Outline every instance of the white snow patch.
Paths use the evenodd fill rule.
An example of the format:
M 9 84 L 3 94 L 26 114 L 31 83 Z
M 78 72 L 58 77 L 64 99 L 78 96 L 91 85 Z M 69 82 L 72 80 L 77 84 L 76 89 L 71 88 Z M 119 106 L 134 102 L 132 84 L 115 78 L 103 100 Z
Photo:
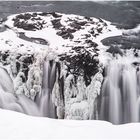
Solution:
M 127 139 L 140 139 L 140 134 L 139 132 L 140 128 L 140 124 L 138 123 L 134 123 L 116 126 L 104 121 L 94 121 L 96 120 L 88 121 L 84 121 L 64 120 L 57 120 L 45 118 L 35 117 L 28 116 L 23 114 L 11 111 L 5 110 L 0 109 L 0 139 L 3 140 L 29 140 L 27 139 L 34 140 L 43 140 L 48 139 L 46 140 L 53 139 L 83 139 L 87 140 L 88 139 L 122 139 L 120 140 Z

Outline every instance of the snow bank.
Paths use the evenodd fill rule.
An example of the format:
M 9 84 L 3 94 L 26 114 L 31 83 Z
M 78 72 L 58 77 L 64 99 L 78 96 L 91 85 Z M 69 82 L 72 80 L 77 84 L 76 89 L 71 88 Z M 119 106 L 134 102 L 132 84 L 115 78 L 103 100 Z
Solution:
M 140 135 L 139 131 L 140 127 L 140 124 L 136 123 L 117 126 L 115 126 L 110 123 L 102 121 L 83 121 L 63 120 L 53 120 L 53 119 L 33 117 L 18 113 L 10 111 L 8 111 L 0 109 L 0 139 L 3 140 L 12 140 L 10 139 L 19 140 L 43 140 L 48 139 L 46 140 L 53 139 L 86 139 L 84 140 L 91 139 L 140 139 Z

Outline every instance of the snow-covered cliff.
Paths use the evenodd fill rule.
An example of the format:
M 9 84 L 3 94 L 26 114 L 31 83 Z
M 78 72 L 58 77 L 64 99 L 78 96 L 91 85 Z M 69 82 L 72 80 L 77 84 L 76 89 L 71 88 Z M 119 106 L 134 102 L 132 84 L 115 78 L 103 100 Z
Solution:
M 45 13 L 39 12 L 37 13 L 23 13 L 9 16 L 2 26 L 6 27 L 4 31 L 0 33 L 0 59 L 1 71 L 6 71 L 6 73 L 1 72 L 0 77 L 3 77 L 3 74 L 11 79 L 10 88 L 12 84 L 12 90 L 10 91 L 5 90 L 4 86 L 8 88 L 9 84 L 6 84 L 0 79 L 2 89 L 6 94 L 10 94 L 14 98 L 11 102 L 16 104 L 16 107 L 9 108 L 2 104 L 1 108 L 11 109 L 33 115 L 45 116 L 53 118 L 80 119 L 98 119 L 97 102 L 98 95 L 100 94 L 101 85 L 103 80 L 103 70 L 105 63 L 108 58 L 105 52 L 107 48 L 101 44 L 101 40 L 107 37 L 122 34 L 117 29 L 108 22 L 101 19 L 90 17 L 85 17 L 77 15 L 69 15 L 58 13 Z M 17 109 L 18 104 L 22 109 Z M 33 110 L 36 110 L 34 114 Z

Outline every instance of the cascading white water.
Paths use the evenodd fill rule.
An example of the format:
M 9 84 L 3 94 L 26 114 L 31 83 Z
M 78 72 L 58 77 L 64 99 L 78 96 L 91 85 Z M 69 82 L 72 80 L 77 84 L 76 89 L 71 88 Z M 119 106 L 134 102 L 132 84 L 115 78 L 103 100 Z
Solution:
M 99 119 L 104 120 L 110 121 L 114 124 L 119 124 L 131 122 L 140 122 L 140 69 L 139 60 L 135 59 L 130 59 L 127 57 L 120 57 L 111 61 L 110 61 L 106 69 L 106 76 L 103 83 L 100 104 Z M 34 101 L 30 99 L 24 95 L 15 95 L 14 93 L 13 82 L 8 73 L 4 68 L 0 67 L 0 108 L 2 108 L 16 111 L 31 115 L 37 116 L 41 116 L 53 118 L 57 118 L 56 106 L 52 99 L 52 91 L 57 78 L 59 77 L 57 74 L 57 66 L 55 62 L 51 61 L 45 61 L 44 64 L 43 71 L 42 90 L 41 95 L 38 95 Z
M 34 102 L 33 102 L 29 99 L 24 96 L 26 95 L 21 95 L 15 96 L 14 93 L 13 83 L 11 78 L 10 77 L 8 73 L 4 68 L 0 67 L 0 108 L 12 110 L 24 113 L 31 115 L 41 116 L 40 115 L 39 110 Z
M 120 58 L 110 61 L 109 65 L 107 67 L 107 71 L 106 75 L 102 88 L 101 98 L 100 117 L 99 119 L 104 120 L 106 120 L 111 122 L 114 124 L 118 124 L 132 122 L 138 122 L 140 118 L 139 109 L 140 89 L 140 77 L 139 66 L 134 65 L 132 62 L 136 60 L 131 61 L 129 58 L 120 57 Z
M 39 100 L 40 108 L 41 111 L 43 116 L 49 117 L 52 118 L 56 118 L 56 111 L 54 103 L 52 103 L 52 92 L 53 88 L 56 78 L 56 63 L 54 63 L 50 61 L 45 61 L 47 62 L 44 62 L 43 79 L 42 88 L 42 92 L 41 96 Z
M 21 112 L 27 114 L 37 116 L 41 116 L 53 118 L 57 118 L 56 115 L 56 109 L 54 103 L 52 103 L 52 91 L 56 78 L 56 63 L 54 63 L 52 61 L 52 65 L 50 61 L 45 61 L 44 63 L 43 72 L 42 91 L 41 95 L 40 96 L 38 95 L 36 100 L 35 102 L 24 95 L 15 95 L 14 93 L 14 89 L 13 82 L 8 73 L 4 68 L 0 67 L 0 108 L 17 111 L 17 112 Z

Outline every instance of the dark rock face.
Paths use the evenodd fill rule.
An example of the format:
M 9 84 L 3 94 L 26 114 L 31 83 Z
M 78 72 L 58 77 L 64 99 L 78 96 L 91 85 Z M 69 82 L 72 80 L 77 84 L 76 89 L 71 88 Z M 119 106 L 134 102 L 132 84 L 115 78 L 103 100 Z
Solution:
M 84 78 L 84 80 L 87 87 L 89 85 L 91 81 L 91 77 L 95 75 L 98 71 L 98 66 L 99 62 L 97 58 L 96 60 L 97 52 L 95 55 L 89 54 L 91 53 L 85 50 L 83 46 L 77 46 L 79 47 L 75 47 L 71 50 L 73 50 L 78 54 L 76 55 L 71 55 L 73 54 L 69 55 L 65 54 L 60 56 L 60 61 L 64 61 L 67 66 L 68 74 L 73 74 L 75 78 L 75 85 L 77 81 L 77 77 L 79 76 L 83 76 Z
M 18 35 L 18 37 L 24 40 L 32 42 L 39 44 L 45 45 L 49 45 L 49 42 L 47 40 L 40 38 L 31 37 L 27 37 L 24 32 L 19 32 Z
M 112 53 L 113 57 L 115 54 L 120 54 L 122 57 L 123 53 L 119 47 L 117 46 L 111 46 L 108 50 L 107 48 L 107 52 Z
M 83 26 L 88 22 L 84 21 L 79 22 L 75 20 L 74 19 L 72 23 L 70 23 L 70 25 L 71 27 L 77 30 L 80 30 L 82 27 Z
M 69 29 L 71 28 L 66 29 L 60 22 L 61 19 L 59 18 L 60 19 L 56 19 L 52 20 L 52 24 L 55 29 L 58 30 L 56 34 L 60 36 L 64 39 L 73 39 L 73 37 L 72 33 L 73 33 L 77 30 L 73 29 Z
M 1 60 L 2 60 L 5 65 L 6 63 L 5 62 L 7 58 L 9 55 L 9 51 L 5 51 L 7 52 L 0 52 Z
M 99 45 L 98 44 L 89 39 L 85 40 L 85 44 L 86 43 L 89 45 L 88 48 L 92 48 L 97 49 L 95 48 Z M 87 38 L 88 38 L 88 37 L 87 36 Z
M 36 19 L 37 14 L 36 13 L 30 14 L 31 13 L 26 13 L 24 14 L 20 14 L 16 16 L 13 20 L 14 22 L 14 26 L 18 28 L 21 28 L 25 30 L 31 30 L 32 31 L 37 30 L 41 30 L 42 29 L 44 24 L 45 24 L 45 22 L 41 20 L 42 19 L 37 17 Z M 31 21 L 36 20 L 36 23 L 31 24 L 27 22 L 29 21 L 27 20 L 33 20 Z
M 44 24 L 45 24 L 44 19 L 43 21 L 40 17 L 36 17 L 38 16 L 36 15 L 45 16 L 51 15 L 55 18 L 60 18 L 62 16 L 54 12 L 50 13 L 26 13 L 17 15 L 13 20 L 14 22 L 14 26 L 18 28 L 21 28 L 25 30 L 32 30 L 30 31 L 40 30 L 42 29 Z M 53 21 L 52 20 L 54 27 L 54 28 L 58 28 L 58 23 L 56 22 L 59 22 L 59 19 L 57 21 L 57 19 Z M 36 22 L 32 24 L 28 23 L 29 20 L 36 21 Z
M 63 39 L 73 39 L 74 37 L 71 32 L 64 28 L 65 29 L 61 29 L 63 30 L 57 32 L 57 35 L 61 36 Z
M 29 66 L 31 64 L 33 64 L 34 56 L 33 55 L 29 55 L 25 57 L 22 57 L 21 60 L 21 67 L 20 67 L 23 73 L 25 73 L 25 78 L 27 81 L 28 76 Z M 20 61 L 20 58 L 19 59 Z
M 103 44 L 107 46 L 112 46 L 119 45 L 121 49 L 133 49 L 131 48 L 138 49 L 139 51 L 140 47 L 140 44 L 139 46 L 140 41 L 139 38 L 131 38 L 130 36 L 130 38 L 127 36 L 119 36 L 115 37 L 110 37 L 103 40 L 102 41 Z
M 52 24 L 55 29 L 58 30 L 62 27 L 63 27 L 61 23 L 60 22 L 61 19 L 54 19 L 53 21 L 52 19 Z

